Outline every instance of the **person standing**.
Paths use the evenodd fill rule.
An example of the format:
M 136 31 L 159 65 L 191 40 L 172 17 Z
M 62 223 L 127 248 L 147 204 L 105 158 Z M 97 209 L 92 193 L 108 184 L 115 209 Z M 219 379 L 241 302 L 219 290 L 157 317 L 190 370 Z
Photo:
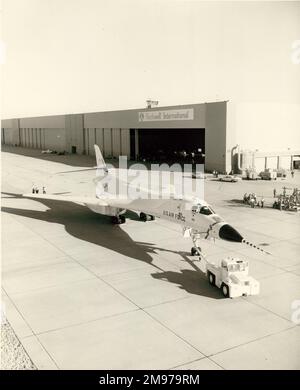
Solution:
M 265 201 L 263 197 L 261 200 L 261 208 L 264 208 L 264 203 Z
M 274 199 L 276 196 L 276 189 L 274 188 L 273 193 Z

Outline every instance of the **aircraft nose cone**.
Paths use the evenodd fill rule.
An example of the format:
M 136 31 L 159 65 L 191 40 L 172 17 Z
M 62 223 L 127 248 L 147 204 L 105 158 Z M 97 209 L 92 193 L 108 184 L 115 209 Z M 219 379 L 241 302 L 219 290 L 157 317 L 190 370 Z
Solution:
M 228 224 L 225 224 L 220 228 L 219 233 L 220 238 L 228 241 L 237 242 L 242 242 L 243 238 L 239 233 L 239 232 L 234 229 L 233 227 Z

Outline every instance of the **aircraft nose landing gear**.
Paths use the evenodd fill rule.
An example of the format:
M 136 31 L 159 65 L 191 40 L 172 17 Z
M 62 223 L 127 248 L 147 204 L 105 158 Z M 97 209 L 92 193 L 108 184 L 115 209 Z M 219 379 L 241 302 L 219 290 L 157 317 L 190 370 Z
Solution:
M 125 220 L 125 216 L 121 215 L 117 216 L 112 216 L 112 223 L 115 224 L 121 224 L 125 223 L 126 219 Z
M 195 256 L 199 255 L 201 259 L 202 254 L 201 253 L 201 247 L 199 246 L 199 242 L 201 237 L 199 233 L 196 231 L 195 230 L 191 230 L 190 232 L 190 236 L 192 240 L 194 245 L 191 249 L 191 256 Z
M 140 220 L 144 222 L 154 220 L 155 218 L 154 216 L 141 212 L 140 215 Z

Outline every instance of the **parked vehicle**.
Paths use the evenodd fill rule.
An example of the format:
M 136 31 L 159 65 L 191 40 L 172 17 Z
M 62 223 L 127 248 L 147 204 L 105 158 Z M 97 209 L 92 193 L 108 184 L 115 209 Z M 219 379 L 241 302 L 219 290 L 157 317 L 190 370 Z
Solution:
M 287 176 L 286 170 L 282 168 L 280 168 L 276 170 L 277 175 L 278 179 L 279 177 L 284 178 Z
M 239 181 L 239 178 L 233 175 L 223 175 L 225 176 L 221 176 L 219 179 L 220 181 L 229 182 L 235 182 Z
M 276 180 L 277 178 L 277 172 L 272 170 L 268 168 L 269 169 L 266 169 L 259 174 L 262 180 L 272 180 L 272 179 Z
M 220 266 L 207 262 L 206 264 L 207 276 L 210 284 L 216 286 L 221 289 L 224 296 L 232 298 L 242 296 L 255 295 L 259 294 L 259 282 L 252 277 L 248 275 L 249 271 L 249 265 L 247 261 L 236 258 L 228 258 L 223 259 Z
M 255 170 L 251 169 L 246 169 L 244 173 L 243 178 L 247 180 L 260 180 L 261 178 L 257 173 Z

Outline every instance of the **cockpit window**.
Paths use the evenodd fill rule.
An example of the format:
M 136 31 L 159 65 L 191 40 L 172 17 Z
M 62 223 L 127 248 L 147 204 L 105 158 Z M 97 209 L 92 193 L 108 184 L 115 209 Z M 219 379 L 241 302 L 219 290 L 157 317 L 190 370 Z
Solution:
M 192 207 L 192 212 L 195 213 L 200 213 L 205 215 L 209 215 L 214 214 L 214 212 L 210 207 L 206 206 L 202 206 L 201 204 L 197 204 Z
M 209 207 L 205 206 L 203 206 L 202 208 L 201 206 L 200 213 L 205 215 L 209 215 L 213 214 L 213 213 Z

